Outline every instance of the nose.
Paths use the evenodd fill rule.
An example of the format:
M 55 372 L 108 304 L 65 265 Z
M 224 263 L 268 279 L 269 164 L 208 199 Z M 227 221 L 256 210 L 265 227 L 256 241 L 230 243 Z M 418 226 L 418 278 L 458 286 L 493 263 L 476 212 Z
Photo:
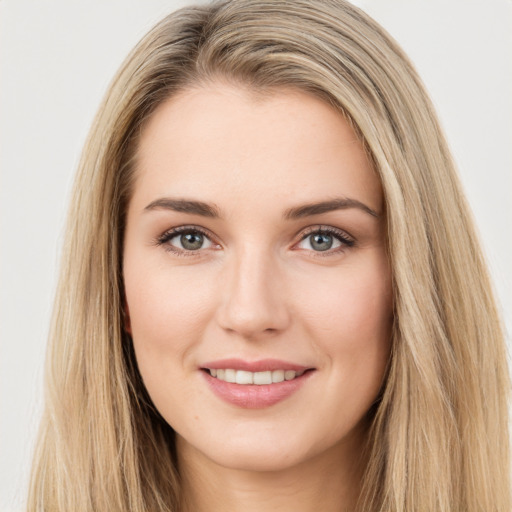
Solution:
M 269 255 L 260 250 L 251 251 L 247 249 L 237 256 L 233 255 L 233 260 L 227 263 L 221 277 L 220 292 L 221 298 L 217 313 L 217 322 L 225 331 L 237 334 L 243 338 L 253 340 L 274 335 L 286 329 L 290 321 L 290 316 L 288 307 L 289 297 L 287 291 L 283 285 L 283 277 L 279 271 L 278 262 Z

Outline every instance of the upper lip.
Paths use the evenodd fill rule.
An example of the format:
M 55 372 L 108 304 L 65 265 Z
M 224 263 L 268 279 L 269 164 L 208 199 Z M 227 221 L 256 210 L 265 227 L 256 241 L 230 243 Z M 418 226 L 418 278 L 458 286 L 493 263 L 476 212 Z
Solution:
M 227 359 L 217 360 L 205 363 L 201 365 L 201 368 L 214 369 L 228 369 L 241 370 L 253 372 L 257 372 L 279 370 L 292 370 L 298 372 L 313 368 L 311 367 L 276 359 L 265 359 L 254 361 L 247 361 L 236 358 L 229 358 Z

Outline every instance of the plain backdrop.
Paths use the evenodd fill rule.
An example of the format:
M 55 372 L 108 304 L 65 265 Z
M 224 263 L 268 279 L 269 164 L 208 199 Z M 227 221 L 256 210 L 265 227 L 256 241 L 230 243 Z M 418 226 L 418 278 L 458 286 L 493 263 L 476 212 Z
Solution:
M 163 0 L 0 0 L 0 226 L 1 230 L 0 275 L 0 509 L 4 512 L 22 511 L 34 439 L 42 406 L 42 381 L 44 353 L 69 190 L 86 134 L 98 105 L 114 73 L 129 50 L 152 25 L 171 10 L 190 2 Z M 355 2 L 385 26 L 409 54 L 423 78 L 435 104 L 460 171 L 460 175 L 475 217 L 510 334 L 512 323 L 512 0 L 362 0 Z

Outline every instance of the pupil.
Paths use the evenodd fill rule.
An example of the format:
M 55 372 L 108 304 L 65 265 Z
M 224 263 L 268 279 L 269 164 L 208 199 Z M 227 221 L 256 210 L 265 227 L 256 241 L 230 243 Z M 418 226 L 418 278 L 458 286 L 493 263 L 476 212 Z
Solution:
M 313 248 L 319 251 L 324 251 L 330 249 L 333 243 L 332 236 L 323 234 L 316 234 L 311 237 L 311 244 Z
M 181 235 L 181 243 L 183 248 L 191 250 L 196 250 L 201 248 L 203 241 L 203 235 L 196 233 L 190 233 Z

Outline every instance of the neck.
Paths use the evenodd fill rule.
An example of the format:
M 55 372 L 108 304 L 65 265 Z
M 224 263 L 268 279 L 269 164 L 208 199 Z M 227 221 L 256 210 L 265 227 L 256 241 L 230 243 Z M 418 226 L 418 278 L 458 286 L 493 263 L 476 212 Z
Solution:
M 347 512 L 355 510 L 360 491 L 362 476 L 365 464 L 361 456 L 363 443 L 346 442 L 330 449 L 328 453 L 323 453 L 304 461 L 297 465 L 276 471 L 253 471 L 223 467 L 201 454 L 177 435 L 179 467 L 182 480 L 182 512 L 287 512 L 291 510 L 295 512 Z

